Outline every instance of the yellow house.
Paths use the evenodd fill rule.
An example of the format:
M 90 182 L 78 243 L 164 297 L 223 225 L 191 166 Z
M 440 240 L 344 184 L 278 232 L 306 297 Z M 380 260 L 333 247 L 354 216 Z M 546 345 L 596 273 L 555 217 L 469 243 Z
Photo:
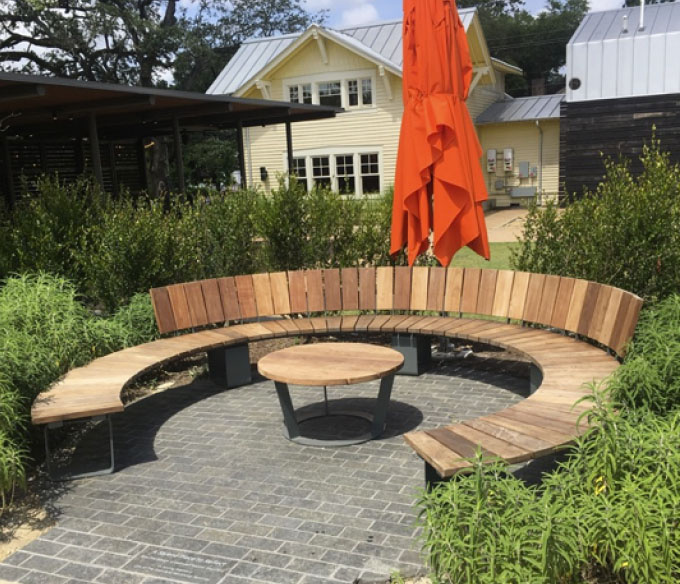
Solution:
M 345 110 L 334 118 L 297 123 L 292 126 L 293 171 L 310 189 L 316 184 L 326 185 L 336 190 L 360 195 L 382 191 L 393 185 L 402 112 L 402 39 L 401 19 L 338 30 L 312 25 L 302 33 L 246 41 L 209 88 L 208 93 L 337 106 Z M 505 75 L 521 74 L 521 70 L 490 56 L 476 9 L 459 10 L 467 34 L 474 71 L 472 86 L 467 103 L 472 119 L 476 120 L 497 103 L 516 102 L 505 93 Z M 504 184 L 500 186 L 497 167 L 487 173 L 492 204 L 507 205 L 529 191 L 510 191 L 515 186 L 538 186 L 538 180 L 513 179 L 526 157 L 532 168 L 539 165 L 538 140 L 516 122 L 496 123 L 491 115 L 484 130 L 480 132 L 486 160 L 486 149 L 513 148 L 525 158 L 513 160 L 511 170 L 504 171 Z M 285 128 L 279 126 L 244 128 L 246 181 L 249 186 L 269 190 L 288 169 Z M 542 144 L 554 139 L 557 150 L 559 133 L 545 130 Z M 541 172 L 544 188 L 548 185 L 546 172 Z M 544 161 L 552 160 L 552 155 L 544 151 Z

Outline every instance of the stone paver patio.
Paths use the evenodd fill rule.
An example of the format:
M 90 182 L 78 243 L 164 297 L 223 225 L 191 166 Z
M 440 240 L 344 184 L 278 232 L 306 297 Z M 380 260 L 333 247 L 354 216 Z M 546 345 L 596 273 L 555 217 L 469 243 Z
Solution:
M 223 392 L 205 378 L 143 399 L 115 418 L 117 472 L 111 475 L 67 483 L 63 494 L 53 503 L 60 516 L 54 528 L 0 564 L 0 578 L 24 583 L 183 584 L 319 584 L 386 581 L 395 569 L 408 576 L 422 569 L 413 503 L 423 482 L 423 463 L 404 442 L 400 435 L 420 425 L 431 427 L 500 410 L 526 396 L 527 379 L 494 368 L 471 367 L 466 360 L 449 358 L 439 361 L 436 368 L 420 377 L 396 377 L 386 432 L 382 439 L 346 448 L 316 448 L 297 445 L 283 439 L 281 415 L 273 382 L 259 379 L 251 385 Z M 346 388 L 330 388 L 331 407 L 345 405 L 368 407 L 377 394 L 377 382 Z M 320 389 L 290 387 L 296 408 L 322 400 Z M 308 423 L 305 430 L 321 434 L 325 431 Z

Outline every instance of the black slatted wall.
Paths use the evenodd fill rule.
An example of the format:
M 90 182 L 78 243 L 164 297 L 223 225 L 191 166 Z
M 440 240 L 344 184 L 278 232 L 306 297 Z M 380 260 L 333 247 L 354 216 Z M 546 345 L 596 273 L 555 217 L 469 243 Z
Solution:
M 656 125 L 656 135 L 661 141 L 661 147 L 671 153 L 672 160 L 680 163 L 680 94 L 664 95 L 570 103 L 563 102 L 561 107 L 560 128 L 560 183 L 567 195 L 582 193 L 585 187 L 593 191 L 602 179 L 605 171 L 604 160 L 607 156 L 616 159 L 622 155 L 630 160 L 632 171 L 637 173 L 642 169 L 639 160 L 645 142 L 649 142 L 652 136 L 652 127 Z

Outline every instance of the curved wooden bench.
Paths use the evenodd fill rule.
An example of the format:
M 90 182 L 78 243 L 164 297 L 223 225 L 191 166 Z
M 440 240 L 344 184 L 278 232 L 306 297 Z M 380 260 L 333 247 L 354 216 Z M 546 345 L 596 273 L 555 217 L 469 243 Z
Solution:
M 159 331 L 164 334 L 196 329 L 204 330 L 172 336 L 107 355 L 69 373 L 59 382 L 36 398 L 32 408 L 32 423 L 57 425 L 65 421 L 112 414 L 124 410 L 120 395 L 123 389 L 140 375 L 164 363 L 196 353 L 276 337 L 349 332 L 371 332 L 425 335 L 469 339 L 515 350 L 529 358 L 542 374 L 541 386 L 526 400 L 501 412 L 448 427 L 407 433 L 405 439 L 425 461 L 428 480 L 444 479 L 471 465 L 467 460 L 480 447 L 483 452 L 515 463 L 540 456 L 574 439 L 585 429 L 575 424 L 586 405 L 573 404 L 589 392 L 584 384 L 604 378 L 616 369 L 635 328 L 643 300 L 623 290 L 583 280 L 510 271 L 471 268 L 381 267 L 316 270 L 255 274 L 207 280 L 151 289 L 151 295 Z

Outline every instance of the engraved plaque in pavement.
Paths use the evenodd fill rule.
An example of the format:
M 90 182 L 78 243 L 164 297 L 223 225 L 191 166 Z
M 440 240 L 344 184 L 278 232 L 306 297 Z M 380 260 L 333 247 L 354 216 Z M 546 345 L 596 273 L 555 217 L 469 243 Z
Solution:
M 174 579 L 191 584 L 216 584 L 236 562 L 232 560 L 224 559 L 197 553 L 157 548 L 150 548 L 133 559 L 123 568 L 128 570 L 150 575 Z

